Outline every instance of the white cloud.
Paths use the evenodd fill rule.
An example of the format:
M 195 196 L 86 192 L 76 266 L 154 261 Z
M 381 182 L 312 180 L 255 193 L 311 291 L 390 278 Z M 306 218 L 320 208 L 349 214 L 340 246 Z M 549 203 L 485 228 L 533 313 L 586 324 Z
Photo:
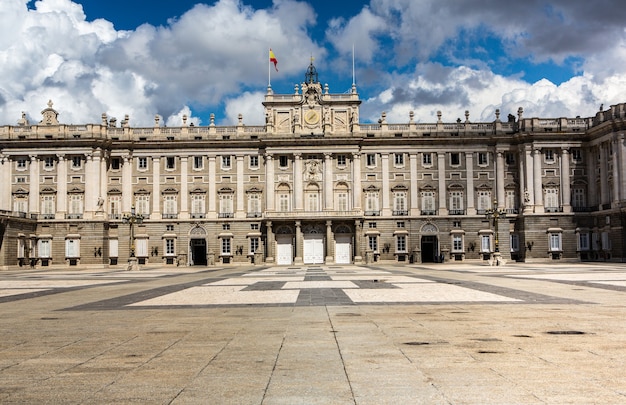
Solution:
M 376 53 L 380 46 L 376 38 L 386 27 L 385 21 L 381 17 L 374 15 L 366 6 L 359 14 L 347 21 L 343 18 L 338 18 L 332 19 L 326 32 L 326 37 L 340 53 L 346 54 L 351 52 L 354 46 L 358 51 L 356 57 L 360 60 L 366 62 L 370 62 Z
M 247 125 L 264 125 L 264 108 L 261 103 L 264 98 L 264 93 L 260 92 L 245 92 L 241 95 L 234 98 L 225 99 L 225 108 L 226 118 L 224 124 L 228 124 L 232 125 L 238 122 L 238 115 L 242 113 L 243 119 L 243 123 Z

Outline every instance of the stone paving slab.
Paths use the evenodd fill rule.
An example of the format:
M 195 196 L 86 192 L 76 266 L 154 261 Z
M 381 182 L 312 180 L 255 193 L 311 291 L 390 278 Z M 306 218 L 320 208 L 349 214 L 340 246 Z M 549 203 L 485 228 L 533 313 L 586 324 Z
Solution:
M 551 404 L 626 403 L 626 375 L 622 372 L 626 359 L 626 288 L 619 285 L 626 277 L 626 266 L 617 264 L 564 266 L 510 265 L 497 269 L 474 265 L 405 266 L 377 264 L 373 266 L 321 266 L 198 268 L 176 274 L 175 269 L 152 269 L 142 277 L 116 278 L 126 272 L 96 271 L 38 272 L 36 280 L 29 271 L 0 273 L 0 285 L 9 280 L 23 293 L 2 298 L 0 309 L 0 404 L 54 403 L 71 404 L 151 403 L 167 404 Z M 46 291 L 29 291 L 33 281 L 51 281 Z M 284 290 L 287 282 L 300 282 Z

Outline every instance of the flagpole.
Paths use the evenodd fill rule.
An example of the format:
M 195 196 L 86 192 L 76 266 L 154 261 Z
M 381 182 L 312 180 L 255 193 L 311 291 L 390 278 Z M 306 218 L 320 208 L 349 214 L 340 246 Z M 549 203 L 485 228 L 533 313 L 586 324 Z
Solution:
M 355 48 L 353 43 L 352 48 L 352 69 L 353 83 L 351 84 L 355 85 Z
M 270 51 L 268 49 L 268 58 L 267 56 L 268 64 L 268 87 L 271 87 L 271 61 L 269 57 L 269 53 Z

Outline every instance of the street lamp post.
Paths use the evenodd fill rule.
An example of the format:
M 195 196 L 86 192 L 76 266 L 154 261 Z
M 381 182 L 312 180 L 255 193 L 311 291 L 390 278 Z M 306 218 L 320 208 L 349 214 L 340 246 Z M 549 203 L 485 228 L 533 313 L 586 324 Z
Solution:
M 144 217 L 140 214 L 136 214 L 135 207 L 132 205 L 130 213 L 125 213 L 122 218 L 124 223 L 129 223 L 129 261 L 128 270 L 137 270 L 138 268 L 137 259 L 135 255 L 135 249 L 134 226 L 135 223 L 140 224 L 143 222 Z
M 487 219 L 493 219 L 494 227 L 495 238 L 494 243 L 494 257 L 496 261 L 496 265 L 499 265 L 501 261 L 499 246 L 499 241 L 498 222 L 500 218 L 506 218 L 506 211 L 497 208 L 497 200 L 494 200 L 492 208 L 486 210 L 485 215 Z

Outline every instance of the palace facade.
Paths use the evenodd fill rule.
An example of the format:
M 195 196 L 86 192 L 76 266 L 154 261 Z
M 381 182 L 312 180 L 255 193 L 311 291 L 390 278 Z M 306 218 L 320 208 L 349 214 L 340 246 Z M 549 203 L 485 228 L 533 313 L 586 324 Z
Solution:
M 334 94 L 319 82 L 315 68 L 311 63 L 304 79 L 291 94 L 275 94 L 269 85 L 264 100 L 266 125 L 246 126 L 241 116 L 234 126 L 215 126 L 213 115 L 209 126 L 192 126 L 184 116 L 179 127 L 164 127 L 156 116 L 153 128 L 130 127 L 128 115 L 120 123 L 103 113 L 99 124 L 69 125 L 61 123 L 51 101 L 42 112 L 42 121 L 31 125 L 24 114 L 16 125 L 0 126 L 0 267 L 126 266 L 131 257 L 141 265 L 158 264 L 180 266 L 247 263 L 288 265 L 393 262 L 486 262 L 499 264 L 508 261 L 623 261 L 626 257 L 626 104 L 615 105 L 588 118 L 525 118 L 521 109 L 503 121 L 496 109 L 493 122 L 472 122 L 467 111 L 464 120 L 446 122 L 416 123 L 412 111 L 406 123 L 388 123 L 384 112 L 376 124 L 359 123 L 360 99 L 355 85 L 348 94 Z

